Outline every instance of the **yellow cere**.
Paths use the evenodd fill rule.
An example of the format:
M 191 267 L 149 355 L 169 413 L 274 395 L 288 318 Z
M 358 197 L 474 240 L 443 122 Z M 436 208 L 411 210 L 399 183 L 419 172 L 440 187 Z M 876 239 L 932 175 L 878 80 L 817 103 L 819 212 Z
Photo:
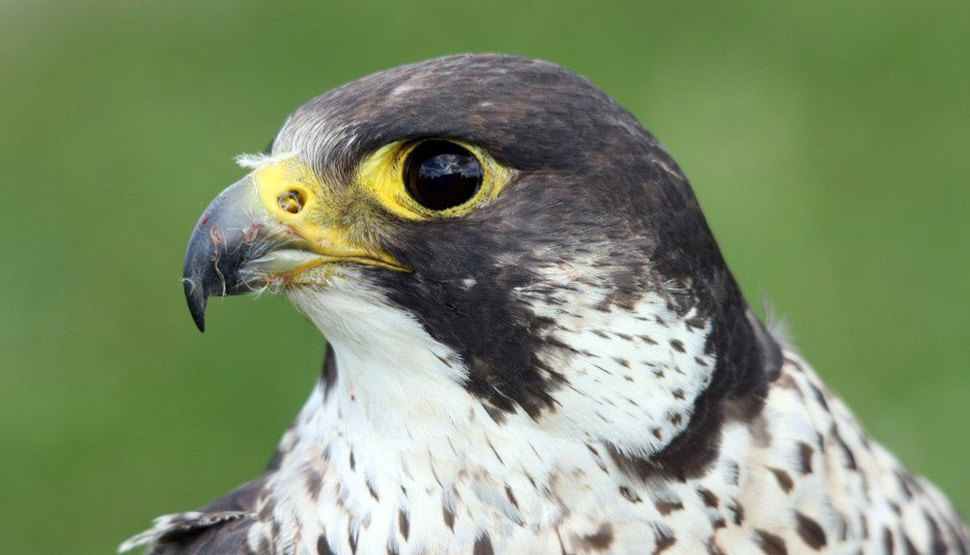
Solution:
M 410 220 L 425 220 L 456 217 L 465 215 L 495 199 L 512 178 L 512 171 L 502 166 L 480 149 L 472 145 L 460 141 L 450 140 L 465 148 L 477 158 L 484 171 L 483 182 L 478 192 L 464 204 L 443 210 L 433 210 L 422 206 L 409 195 L 405 187 L 403 175 L 405 162 L 409 153 L 420 144 L 420 141 L 404 141 L 392 143 L 379 149 L 363 162 L 358 170 L 356 178 L 357 183 L 371 194 L 383 208 L 395 215 Z
M 319 186 L 312 170 L 294 157 L 263 166 L 253 172 L 262 204 L 274 217 L 317 247 L 331 251 L 342 251 L 348 246 L 346 239 L 333 229 L 323 228 L 315 222 L 313 216 L 317 211 L 319 200 L 318 190 Z M 294 202 L 299 198 L 299 204 Z
M 336 189 L 320 183 L 313 170 L 304 164 L 296 156 L 257 168 L 253 174 L 257 187 L 261 204 L 273 217 L 307 242 L 308 246 L 321 255 L 319 263 L 344 261 L 403 270 L 401 265 L 372 242 L 364 240 L 364 234 L 354 234 L 352 230 L 340 224 L 340 215 L 352 208 L 346 204 L 348 196 L 334 193 Z

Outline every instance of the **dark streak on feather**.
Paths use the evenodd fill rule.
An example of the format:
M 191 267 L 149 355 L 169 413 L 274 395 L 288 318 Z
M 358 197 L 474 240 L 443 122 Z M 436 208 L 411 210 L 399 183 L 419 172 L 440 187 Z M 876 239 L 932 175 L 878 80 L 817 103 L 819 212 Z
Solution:
M 826 535 L 822 527 L 814 520 L 800 512 L 795 513 L 798 536 L 810 547 L 818 551 L 825 547 L 827 543 Z
M 787 555 L 788 551 L 784 541 L 781 537 L 763 530 L 756 530 L 755 532 L 762 551 L 768 555 Z
M 480 537 L 476 539 L 473 549 L 473 555 L 494 555 L 494 552 L 490 538 L 487 533 L 483 533 Z

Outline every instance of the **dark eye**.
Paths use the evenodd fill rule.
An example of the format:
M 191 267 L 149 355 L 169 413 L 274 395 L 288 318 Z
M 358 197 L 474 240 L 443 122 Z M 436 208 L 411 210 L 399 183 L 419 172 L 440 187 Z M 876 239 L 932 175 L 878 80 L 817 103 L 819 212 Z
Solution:
M 404 168 L 404 180 L 407 191 L 423 207 L 433 210 L 442 210 L 461 205 L 475 196 L 482 184 L 484 172 L 479 160 L 469 151 L 456 143 L 440 140 L 429 140 L 421 143 L 412 150 L 407 159 Z

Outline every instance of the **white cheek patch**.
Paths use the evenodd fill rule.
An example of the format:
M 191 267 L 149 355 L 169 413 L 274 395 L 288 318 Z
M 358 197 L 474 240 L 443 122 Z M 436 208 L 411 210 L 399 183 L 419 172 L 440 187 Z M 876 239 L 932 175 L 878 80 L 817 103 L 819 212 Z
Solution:
M 542 421 L 544 425 L 582 431 L 591 440 L 609 442 L 628 455 L 649 455 L 661 449 L 686 428 L 691 416 L 695 399 L 709 384 L 715 363 L 714 356 L 705 353 L 705 342 L 711 328 L 708 322 L 700 329 L 684 323 L 694 317 L 693 311 L 681 318 L 667 310 L 664 301 L 651 293 L 638 303 L 632 312 L 615 306 L 608 313 L 598 309 L 588 309 L 564 321 L 562 327 L 548 334 L 558 344 L 568 345 L 568 352 L 556 346 L 547 347 L 542 354 L 557 368 L 562 368 L 569 385 L 552 393 L 560 408 Z
M 697 317 L 695 310 L 681 316 L 669 309 L 666 299 L 655 293 L 645 293 L 633 306 L 618 306 L 608 302 L 609 290 L 595 285 L 598 281 L 587 268 L 569 262 L 546 268 L 545 282 L 531 287 L 518 288 L 514 293 L 537 315 L 555 320 L 556 326 L 544 334 L 548 344 L 538 355 L 544 362 L 563 375 L 568 383 L 552 393 L 557 403 L 557 411 L 542 415 L 538 426 L 551 433 L 610 443 L 626 455 L 641 456 L 658 452 L 688 426 L 696 397 L 710 384 L 716 360 L 713 355 L 705 352 L 706 341 L 711 331 L 711 322 Z M 557 292 L 557 286 L 569 284 L 570 291 Z

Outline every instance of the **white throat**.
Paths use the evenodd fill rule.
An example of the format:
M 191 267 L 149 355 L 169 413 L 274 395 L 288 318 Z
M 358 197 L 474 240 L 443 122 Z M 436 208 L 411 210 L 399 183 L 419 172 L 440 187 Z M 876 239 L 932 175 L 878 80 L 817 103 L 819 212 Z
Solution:
M 382 435 L 388 441 L 402 440 L 402 445 L 409 445 L 467 417 L 475 402 L 460 385 L 465 380 L 465 371 L 458 357 L 452 350 L 431 338 L 411 315 L 385 304 L 378 294 L 336 280 L 325 289 L 295 289 L 288 296 L 322 331 L 335 352 L 338 372 L 327 401 L 351 429 L 362 433 Z

